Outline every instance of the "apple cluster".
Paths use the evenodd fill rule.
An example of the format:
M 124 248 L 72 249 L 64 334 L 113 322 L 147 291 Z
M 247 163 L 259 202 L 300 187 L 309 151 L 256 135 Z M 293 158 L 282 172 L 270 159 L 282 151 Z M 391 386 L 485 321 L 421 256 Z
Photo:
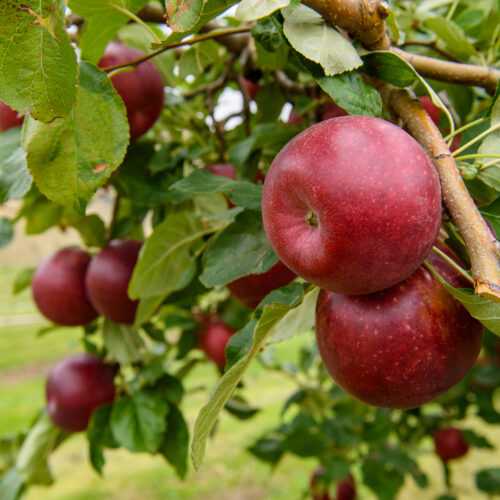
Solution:
M 316 336 L 320 355 L 331 376 L 346 392 L 373 406 L 404 409 L 414 408 L 438 397 L 462 379 L 472 367 L 480 351 L 483 328 L 446 290 L 435 276 L 423 264 L 424 258 L 453 286 L 465 287 L 462 276 L 444 260 L 431 251 L 440 229 L 442 213 L 440 183 L 432 163 L 420 145 L 404 130 L 382 119 L 365 116 L 338 116 L 309 127 L 289 142 L 274 159 L 264 182 L 262 204 L 263 223 L 268 239 L 281 261 L 296 274 L 321 288 L 316 308 Z

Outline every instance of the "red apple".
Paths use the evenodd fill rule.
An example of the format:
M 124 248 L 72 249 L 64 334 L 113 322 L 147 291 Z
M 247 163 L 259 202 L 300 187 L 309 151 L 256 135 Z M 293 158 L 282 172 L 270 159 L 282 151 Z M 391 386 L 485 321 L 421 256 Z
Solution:
M 422 96 L 417 98 L 418 99 L 435 124 L 438 125 L 440 120 L 441 113 L 441 109 L 434 104 L 429 96 Z
M 434 167 L 422 148 L 411 136 L 395 125 L 378 118 L 362 116 L 345 116 L 324 121 L 310 127 L 291 140 L 274 159 L 264 182 L 262 201 L 262 213 L 265 231 L 273 249 L 284 264 L 301 277 L 322 288 L 340 293 L 357 294 L 369 293 L 387 288 L 403 280 L 419 267 L 437 237 L 441 221 L 441 197 L 439 181 Z
M 310 488 L 313 500 L 332 500 L 328 492 L 328 486 L 322 482 L 318 482 L 318 478 L 324 475 L 326 471 L 324 467 L 318 467 L 314 472 L 311 477 L 310 482 Z
M 164 86 L 160 74 L 151 61 L 149 60 L 138 65 L 134 70 L 116 74 L 110 80 L 124 102 L 130 127 L 130 139 L 134 140 L 149 130 L 157 120 L 162 110 L 164 98 Z M 139 58 L 144 55 L 135 49 L 117 42 L 111 42 L 107 47 L 104 54 L 97 65 L 102 68 L 125 63 Z
M 210 321 L 204 325 L 202 330 L 200 333 L 199 348 L 203 350 L 208 358 L 212 360 L 216 365 L 223 369 L 226 364 L 226 357 L 225 350 L 230 338 L 236 332 L 223 322 L 220 320 L 216 319 Z
M 140 240 L 113 240 L 94 257 L 88 267 L 86 278 L 86 283 L 89 299 L 97 311 L 108 319 L 117 323 L 128 324 L 133 324 L 135 317 L 138 301 L 130 299 L 128 295 L 128 287 L 142 244 Z
M 241 80 L 242 85 L 245 87 L 246 91 L 247 92 L 250 99 L 250 100 L 254 100 L 259 91 L 261 87 L 260 83 L 259 82 L 255 82 L 249 79 L 242 77 Z
M 288 125 L 297 125 L 304 121 L 304 116 L 302 115 L 298 115 L 292 107 L 287 122 Z
M 19 116 L 18 112 L 14 110 L 4 102 L 0 100 L 0 131 L 5 131 L 9 129 L 14 127 L 21 126 L 25 117 Z
M 321 290 L 318 300 L 316 312 L 316 335 L 319 351 L 325 365 L 333 379 L 348 393 L 366 403 L 377 407 L 407 409 L 417 407 L 440 396 L 463 378 L 473 366 L 481 348 L 483 326 L 471 317 L 464 307 L 449 294 L 440 283 L 425 267 L 421 266 L 407 279 L 389 289 L 368 295 L 350 296 Z M 461 275 L 439 257 L 432 254 L 429 258 L 436 270 L 447 269 L 444 278 L 454 286 L 463 286 Z
M 236 176 L 235 169 L 231 164 L 215 164 L 213 165 L 208 165 L 204 167 L 207 170 L 213 174 L 235 180 Z
M 336 500 L 354 500 L 356 495 L 354 479 L 352 475 L 349 475 L 337 484 L 337 495 Z
M 47 318 L 57 324 L 67 326 L 78 326 L 87 324 L 97 318 L 98 314 L 89 301 L 87 295 L 85 284 L 85 276 L 91 257 L 87 252 L 76 248 L 65 248 L 45 258 L 38 266 L 33 276 L 32 283 L 32 291 L 34 300 L 41 313 Z
M 51 370 L 48 376 L 46 387 L 47 408 L 50 417 L 55 425 L 68 432 L 82 431 L 86 429 L 91 415 L 99 406 L 113 402 L 115 395 L 112 371 L 98 357 L 87 353 L 83 353 L 68 357 L 58 362 Z
M 452 427 L 448 427 L 437 430 L 433 435 L 434 444 L 436 453 L 443 461 L 446 461 L 459 458 L 465 455 L 469 449 L 469 443 L 465 440 L 462 430 Z
M 349 115 L 343 108 L 342 108 L 332 101 L 325 104 L 321 107 L 321 120 L 326 120 L 332 118 Z
M 251 309 L 255 309 L 262 299 L 272 291 L 288 284 L 295 279 L 296 275 L 281 262 L 279 260 L 272 268 L 265 272 L 260 274 L 251 274 L 238 279 L 228 284 L 227 287 L 234 297 Z

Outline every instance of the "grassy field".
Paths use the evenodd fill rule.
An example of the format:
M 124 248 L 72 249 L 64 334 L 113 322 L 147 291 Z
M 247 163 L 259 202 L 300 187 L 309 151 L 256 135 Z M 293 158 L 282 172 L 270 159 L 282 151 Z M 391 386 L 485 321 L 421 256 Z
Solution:
M 226 414 L 221 417 L 217 433 L 209 443 L 205 463 L 199 472 L 190 471 L 185 482 L 179 480 L 161 458 L 142 454 L 134 454 L 121 450 L 108 452 L 104 478 L 99 477 L 89 466 L 84 436 L 76 435 L 63 444 L 51 458 L 51 465 L 57 481 L 52 488 L 32 487 L 27 496 L 28 500 L 190 500 L 198 499 L 211 500 L 292 500 L 304 498 L 311 472 L 316 466 L 316 462 L 287 456 L 272 470 L 249 455 L 245 449 L 264 429 L 277 425 L 282 402 L 293 389 L 291 383 L 279 374 L 266 372 L 253 365 L 245 379 L 250 401 L 264 409 L 253 419 L 244 423 Z M 58 329 L 37 337 L 37 332 L 46 324 L 36 312 L 28 291 L 14 297 L 11 294 L 11 284 L 16 272 L 8 268 L 0 268 L 0 435 L 13 433 L 26 429 L 39 408 L 44 404 L 44 379 L 52 363 L 64 356 L 79 350 L 77 329 Z M 474 473 L 481 467 L 500 465 L 500 451 L 493 452 L 472 450 L 467 459 L 453 464 L 455 492 L 459 500 L 485 498 L 474 488 Z M 206 365 L 194 371 L 186 380 L 187 397 L 183 408 L 191 426 L 197 413 L 217 379 L 217 375 L 212 366 Z M 431 488 L 420 491 L 409 478 L 399 498 L 403 500 L 432 499 L 444 492 L 440 465 L 432 453 L 430 439 L 420 461 L 429 476 Z M 470 421 L 469 426 L 487 434 L 492 443 L 500 443 L 500 428 L 485 428 L 482 422 Z M 280 346 L 281 356 L 292 356 L 306 339 L 299 337 Z M 366 499 L 374 498 L 368 491 L 361 490 L 358 498 Z

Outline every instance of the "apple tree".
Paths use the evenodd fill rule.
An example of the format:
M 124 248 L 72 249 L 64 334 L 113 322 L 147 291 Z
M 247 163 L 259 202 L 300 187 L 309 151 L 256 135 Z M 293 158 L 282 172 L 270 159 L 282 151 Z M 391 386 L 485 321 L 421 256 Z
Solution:
M 17 216 L 0 220 L 0 245 L 8 245 L 20 220 L 27 234 L 41 234 L 51 228 L 74 228 L 81 236 L 81 247 L 62 249 L 18 275 L 15 292 L 31 286 L 38 310 L 52 323 L 81 329 L 81 353 L 57 362 L 47 379 L 47 404 L 24 434 L 2 440 L 9 452 L 0 456 L 0 498 L 20 499 L 31 484 L 52 484 L 49 454 L 76 432 L 86 431 L 91 466 L 102 475 L 107 448 L 160 454 L 182 479 L 191 465 L 198 470 L 219 414 L 224 410 L 237 418 L 251 419 L 259 402 L 244 400 L 245 373 L 252 362 L 288 375 L 298 388 L 284 403 L 280 422 L 262 432 L 248 448 L 249 454 L 273 466 L 286 454 L 317 458 L 318 468 L 303 489 L 316 499 L 351 498 L 361 489 L 384 499 L 395 498 L 408 475 L 425 491 L 429 481 L 416 459 L 423 440 L 433 436 L 449 490 L 441 498 L 454 498 L 449 462 L 466 454 L 470 447 L 493 448 L 487 438 L 467 428 L 467 417 L 474 415 L 491 425 L 499 423 L 500 248 L 495 235 L 500 232 L 500 68 L 500 14 L 497 0 L 385 1 L 377 0 L 165 0 L 67 0 L 7 0 L 0 9 L 0 203 L 18 200 Z M 221 375 L 191 429 L 183 415 L 184 378 L 203 362 L 213 363 Z M 316 331 L 292 363 L 275 356 L 273 344 Z M 491 495 L 500 493 L 500 468 L 493 466 L 476 472 L 477 489 Z M 109 221 L 91 211 L 93 200 L 102 195 L 113 201 Z

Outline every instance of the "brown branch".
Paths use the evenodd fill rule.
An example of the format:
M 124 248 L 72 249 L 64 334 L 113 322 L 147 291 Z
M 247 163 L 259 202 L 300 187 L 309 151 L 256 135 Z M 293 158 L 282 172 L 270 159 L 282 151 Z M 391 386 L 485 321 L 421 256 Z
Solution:
M 485 222 L 467 191 L 454 159 L 436 126 L 409 89 L 398 89 L 380 80 L 370 79 L 370 83 L 378 89 L 386 105 L 394 111 L 431 157 L 440 178 L 444 203 L 458 228 L 466 244 L 471 260 L 476 293 L 500 303 L 500 270 L 499 266 L 500 250 L 498 242 L 494 240 Z M 360 40 L 368 50 L 387 50 L 391 48 L 385 29 L 386 3 L 375 0 L 306 0 L 305 3 L 321 14 L 329 22 L 339 26 Z M 457 63 L 438 61 L 442 73 L 444 64 L 452 65 L 457 72 Z M 485 79 L 490 78 L 492 70 L 488 70 Z M 393 48 L 396 53 L 404 52 Z
M 420 55 L 411 54 L 397 48 L 393 47 L 392 51 L 410 63 L 421 76 L 447 82 L 483 87 L 486 91 L 492 95 L 495 91 L 500 77 L 500 70 L 485 66 L 480 66 L 468 64 L 452 62 Z

